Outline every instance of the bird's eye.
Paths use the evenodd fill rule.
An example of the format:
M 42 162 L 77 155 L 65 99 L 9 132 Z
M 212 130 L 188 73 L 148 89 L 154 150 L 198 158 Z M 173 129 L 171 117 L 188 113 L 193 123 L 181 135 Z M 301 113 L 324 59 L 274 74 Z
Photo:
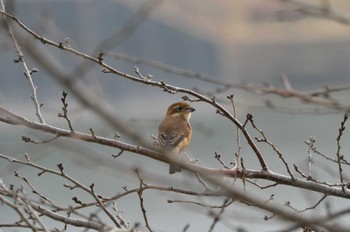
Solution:
M 182 111 L 183 109 L 183 107 L 182 106 L 178 106 L 177 109 L 178 111 Z

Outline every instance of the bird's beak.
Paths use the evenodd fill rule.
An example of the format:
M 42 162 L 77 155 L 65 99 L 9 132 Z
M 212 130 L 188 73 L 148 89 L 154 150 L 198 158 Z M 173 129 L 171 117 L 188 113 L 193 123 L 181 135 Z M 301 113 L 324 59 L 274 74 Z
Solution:
M 195 110 L 195 108 L 189 107 L 185 110 L 188 112 L 194 112 Z

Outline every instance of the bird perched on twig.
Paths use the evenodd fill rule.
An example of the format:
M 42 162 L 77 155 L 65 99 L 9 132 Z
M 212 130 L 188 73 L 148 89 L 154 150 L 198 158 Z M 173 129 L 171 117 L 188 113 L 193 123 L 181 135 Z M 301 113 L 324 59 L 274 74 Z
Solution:
M 166 114 L 162 122 L 160 123 L 158 131 L 158 138 L 161 149 L 168 155 L 173 157 L 177 157 L 181 156 L 181 154 L 188 146 L 191 140 L 192 133 L 192 129 L 189 121 L 191 114 L 195 109 L 191 107 L 188 103 L 184 102 L 178 102 L 169 106 L 167 110 Z M 181 172 L 182 169 L 181 166 L 173 162 L 170 162 L 169 170 L 169 174 L 172 174 L 176 172 Z

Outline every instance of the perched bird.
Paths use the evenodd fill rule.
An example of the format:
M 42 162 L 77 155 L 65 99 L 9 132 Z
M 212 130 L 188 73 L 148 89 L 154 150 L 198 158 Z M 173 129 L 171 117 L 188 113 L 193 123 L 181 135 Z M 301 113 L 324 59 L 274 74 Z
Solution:
M 169 106 L 167 110 L 166 114 L 162 122 L 160 123 L 158 131 L 158 138 L 160 147 L 167 155 L 171 156 L 175 156 L 179 157 L 183 151 L 187 148 L 191 140 L 192 133 L 192 129 L 189 121 L 191 114 L 195 109 L 191 107 L 188 103 L 184 102 L 178 102 Z M 171 162 L 170 161 L 169 174 L 172 174 L 176 172 L 180 172 L 182 170 L 181 166 Z

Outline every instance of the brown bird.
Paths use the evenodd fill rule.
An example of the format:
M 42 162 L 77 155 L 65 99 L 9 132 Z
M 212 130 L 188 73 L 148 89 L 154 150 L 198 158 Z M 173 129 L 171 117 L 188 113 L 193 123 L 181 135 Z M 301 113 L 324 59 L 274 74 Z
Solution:
M 160 123 L 158 131 L 158 138 L 161 149 L 169 156 L 175 156 L 179 157 L 183 151 L 187 148 L 191 140 L 192 133 L 192 129 L 189 121 L 191 114 L 195 109 L 191 107 L 188 103 L 184 102 L 178 102 L 169 106 L 167 110 L 166 114 L 162 122 Z M 170 174 L 177 172 L 181 172 L 182 169 L 180 165 L 170 162 L 169 173 Z

